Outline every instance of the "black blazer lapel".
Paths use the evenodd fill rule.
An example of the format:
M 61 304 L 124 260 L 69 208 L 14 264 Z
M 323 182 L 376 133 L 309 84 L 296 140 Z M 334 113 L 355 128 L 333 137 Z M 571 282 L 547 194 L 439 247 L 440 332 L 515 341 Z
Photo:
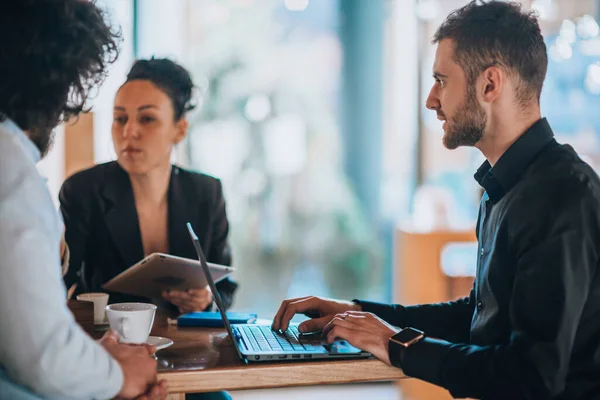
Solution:
M 102 193 L 107 203 L 105 209 L 104 220 L 114 243 L 120 254 L 127 269 L 142 259 L 144 255 L 143 247 L 133 192 L 127 173 L 115 162 L 113 168 L 110 168 L 105 181 Z
M 199 236 L 200 242 L 202 244 L 206 243 L 206 237 L 209 232 L 208 226 L 210 222 L 207 218 L 211 213 L 200 213 L 199 210 L 205 210 L 211 205 L 206 193 L 198 193 L 198 189 L 192 180 L 176 166 L 172 167 L 171 177 L 168 194 L 168 233 L 170 254 L 196 259 L 197 256 L 185 224 L 190 222 Z

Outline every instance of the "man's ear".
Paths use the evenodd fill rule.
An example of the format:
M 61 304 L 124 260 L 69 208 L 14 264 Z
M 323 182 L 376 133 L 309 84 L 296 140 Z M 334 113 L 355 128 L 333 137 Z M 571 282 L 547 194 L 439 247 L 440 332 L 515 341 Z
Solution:
M 187 133 L 188 126 L 188 122 L 185 118 L 181 118 L 177 123 L 176 121 L 176 134 L 174 139 L 174 144 L 177 144 L 181 142 L 185 137 Z
M 491 66 L 486 69 L 483 73 L 481 77 L 481 82 L 480 86 L 481 90 L 481 94 L 484 101 L 490 103 L 500 96 L 505 80 L 505 72 L 500 68 L 496 66 Z

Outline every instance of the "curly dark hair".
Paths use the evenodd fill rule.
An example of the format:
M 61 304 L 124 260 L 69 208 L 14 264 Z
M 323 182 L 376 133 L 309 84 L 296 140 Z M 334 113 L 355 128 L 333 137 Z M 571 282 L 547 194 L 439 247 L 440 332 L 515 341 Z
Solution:
M 51 130 L 58 124 L 84 111 L 85 103 L 91 89 L 101 83 L 106 76 L 108 66 L 117 59 L 120 30 L 112 29 L 105 15 L 96 5 L 94 1 L 80 0 L 8 0 L 4 5 L 0 18 L 0 122 L 10 117 L 21 129 L 29 131 L 29 136 L 43 152 L 50 142 Z
M 535 100 L 539 103 L 548 63 L 546 46 L 535 14 L 524 12 L 520 3 L 493 0 L 473 0 L 468 4 L 452 12 L 438 29 L 433 38 L 433 43 L 437 43 L 444 39 L 453 39 L 456 43 L 454 58 L 466 74 L 469 84 L 473 84 L 481 72 L 493 65 L 499 65 L 507 68 L 518 81 L 516 97 L 520 104 L 524 105 Z
M 127 75 L 126 83 L 135 80 L 148 80 L 168 95 L 173 105 L 175 121 L 181 120 L 185 113 L 194 109 L 196 105 L 192 103 L 192 99 L 195 86 L 189 73 L 185 68 L 170 59 L 154 57 L 150 59 L 141 59 L 136 61 Z

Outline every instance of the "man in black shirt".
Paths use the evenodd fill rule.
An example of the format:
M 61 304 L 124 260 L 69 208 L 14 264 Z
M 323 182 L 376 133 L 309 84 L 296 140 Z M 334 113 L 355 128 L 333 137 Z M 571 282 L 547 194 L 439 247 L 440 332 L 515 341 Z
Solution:
M 373 354 L 386 363 L 402 368 L 405 374 L 447 388 L 453 396 L 489 399 L 600 399 L 600 181 L 592 169 L 580 159 L 570 146 L 557 144 L 547 120 L 541 118 L 539 99 L 547 67 L 546 48 L 535 16 L 523 12 L 518 4 L 496 1 L 471 3 L 451 14 L 437 31 L 433 42 L 438 44 L 433 73 L 435 80 L 426 104 L 445 122 L 443 143 L 449 149 L 474 145 L 487 159 L 474 176 L 484 190 L 476 230 L 479 244 L 476 279 L 470 296 L 454 302 L 414 306 L 388 305 L 356 300 L 350 302 L 310 297 L 284 301 L 274 319 L 273 328 L 286 330 L 293 314 L 310 312 L 314 318 L 303 323 L 299 329 L 306 332 L 322 329 L 330 342 L 339 337 Z

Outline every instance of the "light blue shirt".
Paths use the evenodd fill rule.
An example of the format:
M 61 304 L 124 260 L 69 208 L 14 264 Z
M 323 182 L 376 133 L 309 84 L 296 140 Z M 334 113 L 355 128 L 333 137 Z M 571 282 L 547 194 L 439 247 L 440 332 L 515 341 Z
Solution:
M 118 363 L 77 325 L 66 305 L 66 291 L 61 274 L 59 247 L 62 231 L 61 223 L 46 186 L 45 180 L 38 172 L 35 165 L 40 159 L 40 152 L 24 133 L 12 122 L 8 120 L 0 123 L 0 369 L 4 369 L 12 381 L 29 389 L 45 398 L 54 399 L 105 399 L 114 397 L 121 389 L 123 382 L 123 373 Z M 4 378 L 0 374 L 0 387 Z

